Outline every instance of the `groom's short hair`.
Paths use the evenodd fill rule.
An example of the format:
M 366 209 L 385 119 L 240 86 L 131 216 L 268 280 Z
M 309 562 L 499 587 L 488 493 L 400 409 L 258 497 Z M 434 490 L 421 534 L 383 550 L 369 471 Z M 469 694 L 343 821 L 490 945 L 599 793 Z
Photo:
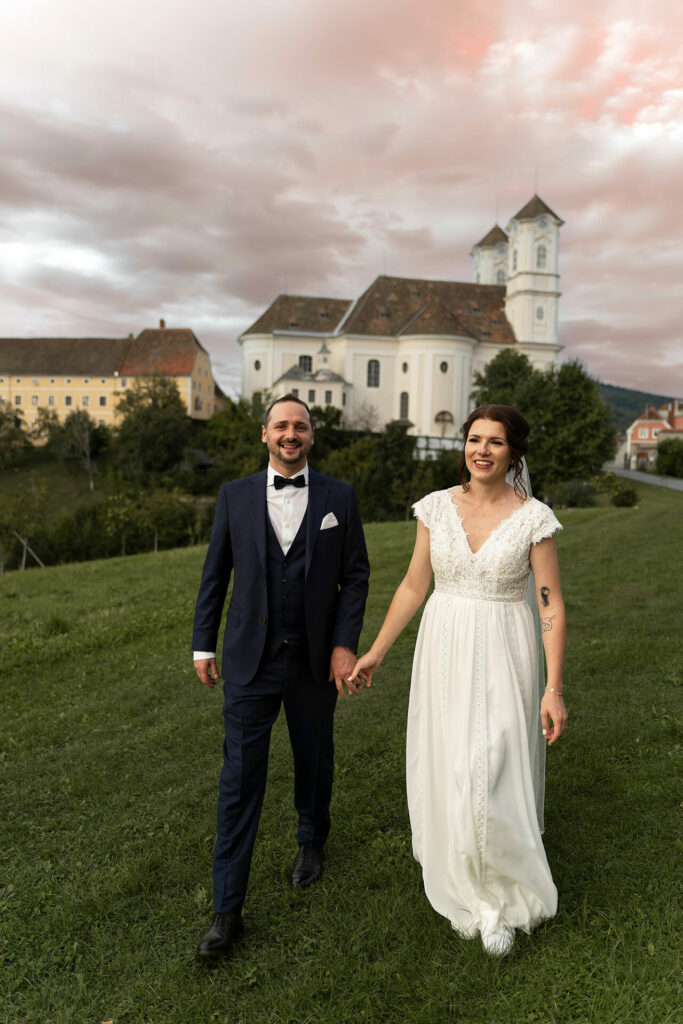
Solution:
M 264 426 L 267 426 L 271 412 L 275 405 L 285 402 L 294 402 L 301 405 L 305 408 L 312 423 L 311 411 L 308 405 L 302 399 L 291 393 L 289 393 L 276 399 L 267 407 L 264 418 Z

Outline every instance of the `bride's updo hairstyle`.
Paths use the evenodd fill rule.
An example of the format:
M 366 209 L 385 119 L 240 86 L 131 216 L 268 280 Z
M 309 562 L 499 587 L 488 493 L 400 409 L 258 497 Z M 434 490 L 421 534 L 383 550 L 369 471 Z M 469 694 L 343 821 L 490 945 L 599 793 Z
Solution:
M 511 454 L 509 469 L 514 471 L 513 484 L 516 493 L 521 500 L 528 497 L 526 489 L 522 480 L 523 466 L 522 460 L 528 449 L 529 425 L 524 417 L 513 407 L 506 405 L 492 404 L 477 408 L 470 415 L 462 427 L 463 442 L 466 442 L 474 422 L 479 418 L 502 423 L 505 428 L 506 438 Z M 469 489 L 469 475 L 466 466 L 464 447 L 458 466 L 458 475 L 464 492 Z

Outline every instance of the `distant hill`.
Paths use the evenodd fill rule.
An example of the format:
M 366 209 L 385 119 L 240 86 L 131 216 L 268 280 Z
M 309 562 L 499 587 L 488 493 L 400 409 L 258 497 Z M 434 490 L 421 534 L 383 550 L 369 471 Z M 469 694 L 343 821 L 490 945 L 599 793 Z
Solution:
M 672 400 L 672 396 L 653 394 L 625 388 L 599 382 L 599 389 L 601 397 L 613 410 L 613 423 L 616 431 L 623 433 L 638 416 L 645 411 L 646 407 L 652 405 L 658 407 L 664 403 Z

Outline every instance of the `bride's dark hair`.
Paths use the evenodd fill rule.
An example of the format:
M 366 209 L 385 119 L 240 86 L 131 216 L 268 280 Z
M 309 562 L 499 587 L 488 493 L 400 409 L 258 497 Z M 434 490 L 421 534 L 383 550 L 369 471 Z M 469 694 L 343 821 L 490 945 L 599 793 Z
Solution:
M 462 427 L 463 444 L 467 441 L 472 425 L 478 419 L 484 419 L 502 423 L 505 428 L 506 438 L 511 454 L 508 470 L 514 470 L 513 485 L 516 493 L 521 499 L 529 496 L 522 480 L 523 466 L 522 460 L 528 449 L 529 425 L 520 412 L 509 405 L 491 404 L 474 409 Z M 464 446 L 458 466 L 458 475 L 464 492 L 469 489 L 469 473 L 466 468 Z

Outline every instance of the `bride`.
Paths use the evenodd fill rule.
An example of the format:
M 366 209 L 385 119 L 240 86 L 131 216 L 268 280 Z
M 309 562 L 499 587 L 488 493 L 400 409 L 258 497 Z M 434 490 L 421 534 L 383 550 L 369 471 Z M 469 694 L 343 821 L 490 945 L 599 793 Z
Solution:
M 488 954 L 501 957 L 513 947 L 515 929 L 526 931 L 556 913 L 557 895 L 542 843 L 545 739 L 552 746 L 566 730 L 567 714 L 562 695 L 566 628 L 554 534 L 562 528 L 549 507 L 530 497 L 522 479 L 529 427 L 522 415 L 510 406 L 490 405 L 474 410 L 463 427 L 464 450 L 459 469 L 461 486 L 428 494 L 413 506 L 418 521 L 416 543 L 408 570 L 395 594 L 382 627 L 370 650 L 358 660 L 351 678 L 360 677 L 369 685 L 385 654 L 423 602 L 434 574 L 434 590 L 424 609 L 414 655 L 407 729 L 407 793 L 415 857 L 421 863 L 426 894 L 433 907 L 466 939 L 479 935 Z M 547 667 L 547 683 L 541 699 L 543 668 L 534 619 L 524 592 L 532 570 Z

